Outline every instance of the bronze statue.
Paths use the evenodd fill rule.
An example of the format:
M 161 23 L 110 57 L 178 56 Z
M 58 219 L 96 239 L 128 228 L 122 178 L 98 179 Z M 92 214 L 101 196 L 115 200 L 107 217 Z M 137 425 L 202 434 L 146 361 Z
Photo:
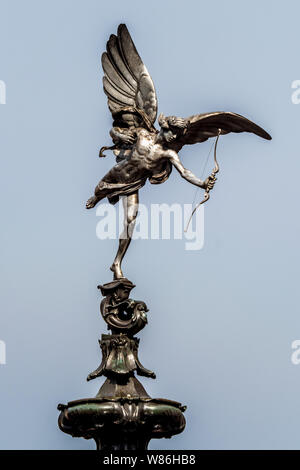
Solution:
M 148 178 L 151 184 L 160 184 L 167 180 L 174 166 L 183 178 L 206 191 L 204 202 L 209 198 L 209 192 L 214 186 L 216 179 L 215 175 L 218 170 L 216 167 L 211 175 L 203 181 L 182 165 L 178 153 L 184 145 L 206 141 L 208 138 L 234 132 L 251 132 L 270 141 L 271 136 L 259 126 L 242 116 L 231 112 L 215 112 L 195 115 L 185 119 L 174 116 L 165 117 L 161 112 L 157 120 L 161 128 L 158 132 L 154 126 L 157 114 L 157 98 L 153 82 L 137 51 L 126 26 L 121 23 L 117 36 L 111 35 L 107 45 L 107 51 L 102 54 L 102 64 L 104 72 L 103 84 L 108 100 L 108 105 L 114 121 L 110 132 L 114 145 L 110 147 L 102 147 L 99 156 L 104 157 L 103 150 L 112 149 L 116 157 L 117 164 L 104 176 L 96 186 L 94 195 L 86 202 L 86 208 L 90 209 L 106 197 L 113 205 L 119 200 L 120 196 L 124 196 L 124 230 L 120 238 L 118 251 L 111 268 L 115 279 L 123 277 L 121 263 L 130 243 L 138 211 L 139 197 L 139 189 L 145 185 Z
M 174 166 L 185 180 L 205 190 L 204 198 L 195 208 L 209 199 L 210 191 L 214 186 L 219 168 L 216 156 L 217 143 L 220 136 L 232 132 L 251 132 L 265 139 L 271 139 L 270 135 L 260 127 L 242 116 L 229 112 L 217 112 L 195 115 L 185 119 L 161 114 L 158 119 L 161 130 L 157 131 L 154 126 L 157 113 L 157 99 L 153 83 L 136 49 L 125 25 L 119 25 L 117 36 L 112 35 L 107 44 L 107 50 L 102 57 L 104 90 L 108 98 L 108 105 L 113 117 L 113 127 L 110 133 L 114 146 L 101 148 L 99 156 L 104 157 L 103 150 L 112 149 L 117 158 L 117 163 L 101 180 L 96 187 L 94 195 L 88 200 L 86 208 L 92 208 L 105 197 L 114 205 L 122 196 L 125 210 L 124 231 L 120 238 L 118 251 L 111 269 L 114 274 L 114 280 L 98 286 L 103 296 L 100 306 L 100 312 L 111 333 L 102 335 L 99 343 L 102 353 L 102 360 L 99 366 L 87 376 L 87 381 L 104 376 L 105 380 L 95 398 L 85 398 L 58 405 L 60 429 L 74 437 L 94 438 L 97 448 L 111 452 L 115 450 L 146 450 L 150 440 L 156 438 L 168 438 L 183 431 L 186 423 L 184 413 L 186 406 L 178 402 L 162 398 L 151 398 L 135 374 L 154 379 L 156 374 L 142 365 L 138 357 L 139 339 L 135 336 L 147 325 L 147 303 L 128 297 L 135 285 L 123 275 L 121 264 L 130 243 L 138 210 L 138 191 L 148 180 L 153 184 L 160 184 L 167 180 Z M 182 165 L 178 153 L 185 144 L 192 144 L 204 141 L 211 137 L 216 137 L 214 153 L 215 166 L 210 176 L 203 181 Z M 174 373 L 180 373 L 174 364 Z M 188 341 L 188 337 L 181 340 Z

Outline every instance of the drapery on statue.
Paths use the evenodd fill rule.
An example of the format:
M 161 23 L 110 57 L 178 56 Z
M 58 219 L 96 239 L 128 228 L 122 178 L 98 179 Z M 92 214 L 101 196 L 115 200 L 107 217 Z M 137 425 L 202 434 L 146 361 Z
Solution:
M 138 191 L 148 180 L 153 184 L 160 184 L 167 180 L 174 166 L 183 178 L 206 191 L 203 202 L 207 200 L 216 180 L 216 167 L 210 176 L 203 181 L 182 165 L 178 153 L 183 146 L 203 142 L 209 138 L 230 133 L 250 132 L 270 141 L 271 136 L 259 126 L 242 116 L 231 112 L 215 112 L 195 115 L 185 119 L 174 116 L 165 117 L 162 113 L 157 119 L 161 129 L 157 131 L 154 125 L 157 115 L 157 98 L 153 82 L 137 51 L 126 26 L 121 23 L 116 36 L 112 34 L 107 44 L 107 50 L 102 56 L 102 64 L 104 72 L 103 84 L 108 100 L 108 106 L 113 116 L 113 129 L 109 132 L 114 144 L 110 147 L 102 147 L 99 156 L 104 157 L 103 151 L 110 149 L 114 151 L 117 163 L 100 181 L 96 187 L 94 195 L 86 202 L 86 208 L 90 209 L 106 197 L 113 205 L 124 195 L 124 230 L 120 237 L 118 251 L 111 268 L 115 279 L 124 278 L 121 263 L 130 243 L 138 211 Z

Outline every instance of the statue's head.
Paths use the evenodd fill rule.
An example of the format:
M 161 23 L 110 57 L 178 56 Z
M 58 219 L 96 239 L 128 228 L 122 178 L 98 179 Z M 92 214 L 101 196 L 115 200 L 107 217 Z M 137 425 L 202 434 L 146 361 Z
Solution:
M 158 122 L 161 128 L 159 136 L 168 143 L 172 142 L 174 140 L 183 134 L 188 125 L 188 121 L 186 119 L 174 116 L 165 116 L 162 112 L 158 118 Z

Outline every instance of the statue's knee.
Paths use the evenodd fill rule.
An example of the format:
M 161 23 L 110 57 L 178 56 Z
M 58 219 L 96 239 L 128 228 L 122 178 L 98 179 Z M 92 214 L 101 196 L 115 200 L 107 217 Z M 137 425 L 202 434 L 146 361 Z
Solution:
M 127 225 L 129 226 L 134 224 L 136 220 L 136 215 L 130 215 L 132 216 L 128 216 L 127 219 Z

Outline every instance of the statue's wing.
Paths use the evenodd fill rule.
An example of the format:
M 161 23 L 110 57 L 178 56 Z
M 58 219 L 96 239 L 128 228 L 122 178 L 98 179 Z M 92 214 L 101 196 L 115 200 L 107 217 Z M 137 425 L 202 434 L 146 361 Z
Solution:
M 108 106 L 115 120 L 114 125 L 123 126 L 147 127 L 152 129 L 157 115 L 157 98 L 153 82 L 145 66 L 138 53 L 125 24 L 119 24 L 117 35 L 111 35 L 107 44 L 107 48 L 102 57 L 102 64 L 104 72 L 104 76 L 103 81 L 104 91 L 108 98 Z
M 232 132 L 236 133 L 245 132 L 250 132 L 270 141 L 272 137 L 263 129 L 248 119 L 238 114 L 230 112 L 213 112 L 211 113 L 201 114 L 192 116 L 186 119 L 187 122 L 187 126 L 184 132 L 179 134 L 178 138 L 168 145 L 178 152 L 185 144 L 193 144 L 205 141 L 211 137 L 216 137 L 221 129 L 220 136 Z

